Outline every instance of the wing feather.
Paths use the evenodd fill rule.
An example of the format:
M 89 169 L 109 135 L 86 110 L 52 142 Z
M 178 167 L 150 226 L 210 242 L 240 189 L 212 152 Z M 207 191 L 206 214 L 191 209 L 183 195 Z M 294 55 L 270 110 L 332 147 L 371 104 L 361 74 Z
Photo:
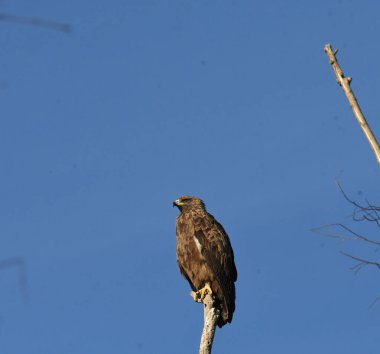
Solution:
M 237 272 L 234 260 L 234 255 L 229 238 L 223 227 L 211 214 L 207 213 L 207 217 L 199 218 L 195 219 L 194 229 L 196 237 L 202 247 L 202 253 L 210 262 L 210 266 L 215 273 L 220 273 L 221 271 L 234 283 L 237 279 Z
M 222 289 L 223 295 L 225 299 L 228 310 L 229 321 L 231 320 L 235 307 L 235 288 L 234 283 L 237 279 L 237 272 L 234 260 L 234 255 L 229 238 L 221 224 L 217 222 L 211 214 L 207 213 L 204 217 L 195 218 L 194 223 L 194 228 L 195 236 L 201 245 L 201 252 L 207 263 L 213 272 L 219 283 Z

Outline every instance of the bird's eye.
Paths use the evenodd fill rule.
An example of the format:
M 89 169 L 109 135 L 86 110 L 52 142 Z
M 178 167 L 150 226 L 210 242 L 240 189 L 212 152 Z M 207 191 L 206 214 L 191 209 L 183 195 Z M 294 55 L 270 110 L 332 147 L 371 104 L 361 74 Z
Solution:
M 191 199 L 189 198 L 183 198 L 182 197 L 181 202 L 187 202 Z

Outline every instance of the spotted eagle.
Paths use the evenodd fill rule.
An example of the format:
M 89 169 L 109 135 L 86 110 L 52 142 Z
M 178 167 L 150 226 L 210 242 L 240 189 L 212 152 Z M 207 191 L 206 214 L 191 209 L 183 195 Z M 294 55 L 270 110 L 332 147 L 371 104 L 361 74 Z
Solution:
M 194 293 L 198 294 L 207 286 L 211 287 L 212 293 L 220 310 L 221 315 L 219 316 L 218 325 L 220 327 L 224 326 L 227 322 L 231 322 L 235 308 L 235 282 L 237 279 L 237 272 L 234 260 L 234 255 L 228 235 L 220 223 L 210 214 L 206 210 L 204 202 L 200 198 L 189 196 L 182 196 L 173 202 L 173 206 L 179 207 L 180 212 L 176 220 L 176 248 L 177 260 L 180 272 L 188 281 Z

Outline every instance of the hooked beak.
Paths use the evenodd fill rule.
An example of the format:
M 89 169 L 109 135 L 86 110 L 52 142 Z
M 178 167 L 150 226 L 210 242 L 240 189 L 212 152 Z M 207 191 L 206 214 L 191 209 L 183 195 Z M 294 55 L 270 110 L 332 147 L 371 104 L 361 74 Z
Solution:
M 180 199 L 176 199 L 173 203 L 173 207 L 177 207 L 175 206 L 179 207 L 185 204 L 186 203 L 181 202 Z

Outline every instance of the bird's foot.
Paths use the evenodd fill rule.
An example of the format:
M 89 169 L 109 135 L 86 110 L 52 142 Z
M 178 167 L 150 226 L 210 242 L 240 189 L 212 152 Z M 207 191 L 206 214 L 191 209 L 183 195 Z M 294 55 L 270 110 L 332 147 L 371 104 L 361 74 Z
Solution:
M 201 289 L 196 292 L 192 291 L 191 294 L 191 295 L 196 302 L 203 302 L 204 299 L 207 294 L 212 294 L 212 290 L 209 283 L 205 283 L 207 284 Z

